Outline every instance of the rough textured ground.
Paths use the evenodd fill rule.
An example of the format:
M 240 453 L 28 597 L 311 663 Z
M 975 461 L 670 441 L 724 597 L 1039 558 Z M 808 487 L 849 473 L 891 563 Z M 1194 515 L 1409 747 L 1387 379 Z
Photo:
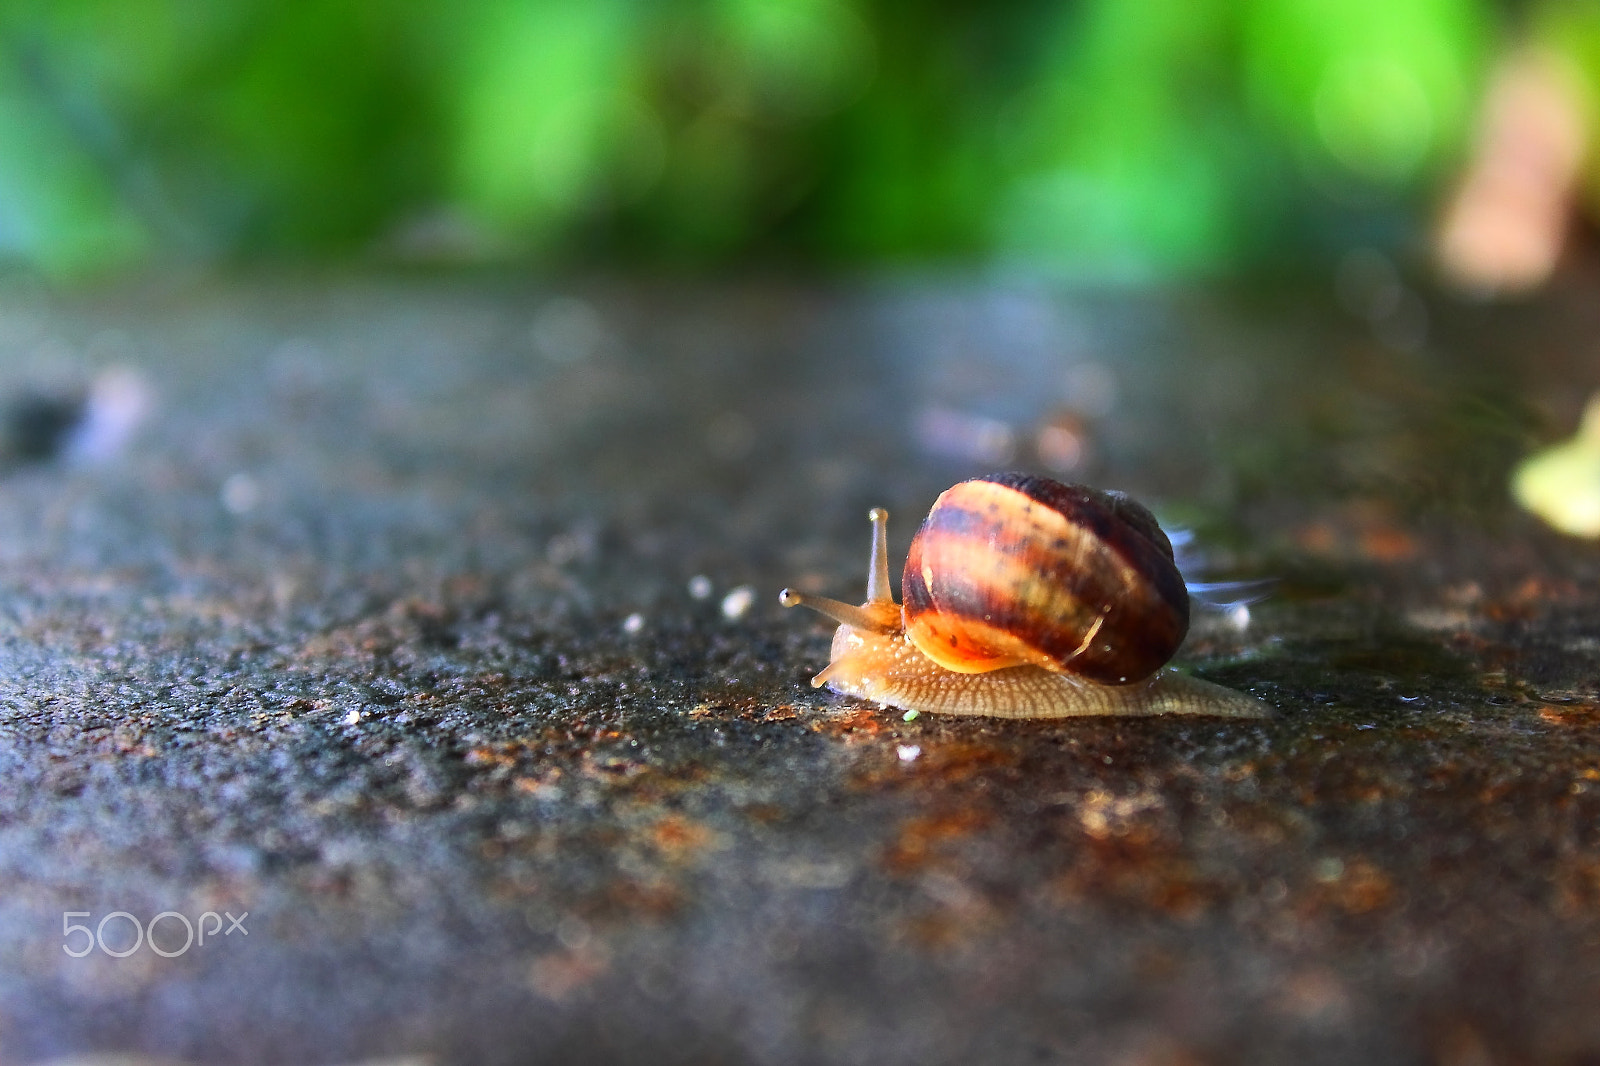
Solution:
M 146 286 L 64 298 L 17 283 L 0 290 L 0 372 L 10 444 L 0 484 L 0 1062 L 118 1049 L 189 1062 L 333 1063 L 409 1052 L 443 1063 L 1435 1063 L 1600 1062 L 1600 549 L 1548 533 L 1506 502 L 1507 469 L 1528 446 L 1566 432 L 1600 375 L 1600 281 L 1590 277 L 1518 310 L 1402 302 L 1403 319 L 1341 311 L 1330 291 L 1172 297 L 925 282 L 841 288 L 343 278 Z M 1273 720 L 919 721 L 813 691 L 805 682 L 826 660 L 827 628 L 775 604 L 780 586 L 860 596 L 871 505 L 889 506 L 895 556 L 938 491 L 988 467 L 1065 465 L 1075 439 L 1085 452 L 1068 477 L 1131 490 L 1196 536 L 1211 577 L 1276 577 L 1276 593 L 1249 614 L 1205 613 L 1180 663 L 1273 704 Z M 89 448 L 71 378 L 131 366 L 150 400 L 141 430 L 122 447 Z M 62 932 L 113 913 L 247 914 L 245 929 L 185 949 L 176 917 L 125 958 Z M 101 928 L 104 949 L 131 947 L 127 918 Z

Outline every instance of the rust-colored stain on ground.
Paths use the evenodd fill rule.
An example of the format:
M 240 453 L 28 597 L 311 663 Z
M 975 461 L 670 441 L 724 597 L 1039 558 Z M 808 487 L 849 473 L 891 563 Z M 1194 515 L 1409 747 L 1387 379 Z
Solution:
M 518 749 L 511 745 L 481 745 L 469 749 L 463 756 L 464 762 L 470 766 L 494 767 L 515 765 L 518 761 Z
M 707 827 L 678 814 L 672 814 L 658 820 L 650 829 L 649 836 L 656 849 L 666 858 L 674 862 L 685 862 L 693 859 L 715 843 L 716 835 Z
M 1592 916 L 1600 912 L 1600 855 L 1574 856 L 1566 861 L 1557 863 L 1553 872 L 1556 905 L 1561 912 L 1573 917 Z
M 853 740 L 875 737 L 889 727 L 884 720 L 884 713 L 867 707 L 862 707 L 844 711 L 828 713 L 814 720 L 811 726 L 812 730 L 826 735 Z
M 1587 700 L 1580 702 L 1557 704 L 1541 704 L 1538 712 L 1540 719 L 1554 725 L 1576 728 L 1593 728 L 1600 727 L 1600 702 Z
M 958 786 L 1016 763 L 1016 754 L 1003 747 L 979 742 L 969 742 L 944 738 L 918 737 L 913 744 L 891 725 L 879 724 L 870 735 L 876 737 L 882 733 L 883 757 L 873 760 L 858 768 L 850 780 L 854 788 L 870 792 L 889 790 L 918 790 L 934 786 Z
M 663 880 L 620 877 L 607 884 L 602 890 L 579 901 L 576 911 L 590 921 L 623 923 L 636 918 L 657 921 L 670 919 L 682 910 L 687 901 L 684 891 L 676 885 Z
M 1168 842 L 1143 833 L 1109 838 L 1085 837 L 1068 869 L 1050 883 L 1050 895 L 1061 903 L 1136 906 L 1183 920 L 1195 919 L 1234 893 L 1234 887 L 1203 873 L 1197 863 Z
M 918 871 L 929 865 L 950 860 L 946 848 L 973 834 L 980 832 L 991 824 L 992 816 L 984 812 L 967 808 L 956 808 L 936 813 L 912 818 L 900 824 L 892 840 L 884 847 L 882 863 L 891 874 L 904 875 Z
M 1314 869 L 1315 880 L 1300 893 L 1298 910 L 1303 918 L 1311 919 L 1330 906 L 1352 915 L 1361 915 L 1387 907 L 1397 899 L 1392 879 L 1373 863 L 1359 857 L 1348 860 L 1328 860 Z
M 1396 564 L 1415 558 L 1421 550 L 1420 542 L 1385 510 L 1361 502 L 1342 511 L 1304 524 L 1293 533 L 1297 545 L 1308 554 L 1335 559 L 1358 559 L 1383 564 Z
M 528 982 L 531 989 L 542 998 L 564 1004 L 592 984 L 607 972 L 609 965 L 608 954 L 598 945 L 586 943 L 573 948 L 553 951 L 534 959 L 529 968 Z
M 1360 553 L 1367 558 L 1382 563 L 1396 563 L 1412 559 L 1418 554 L 1419 546 L 1417 539 L 1397 527 L 1381 527 L 1363 530 L 1360 537 Z
M 908 918 L 904 923 L 903 932 L 909 941 L 923 950 L 939 950 L 955 948 L 981 942 L 991 936 L 1004 919 L 1003 913 L 977 893 L 963 890 L 958 886 L 941 886 L 937 889 L 941 897 L 933 906 Z
M 1004 748 L 989 744 L 964 742 L 949 740 L 938 740 L 921 744 L 922 751 L 913 767 L 920 776 L 935 778 L 944 783 L 951 784 L 967 781 L 994 768 L 1014 764 L 1017 755 Z

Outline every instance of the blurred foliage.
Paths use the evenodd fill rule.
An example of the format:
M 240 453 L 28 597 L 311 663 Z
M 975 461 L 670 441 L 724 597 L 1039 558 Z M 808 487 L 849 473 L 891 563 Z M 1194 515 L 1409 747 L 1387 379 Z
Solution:
M 0 8 L 0 254 L 64 276 L 146 262 L 373 253 L 413 258 L 714 263 L 774 255 L 832 264 L 967 259 L 1028 263 L 1071 274 L 1133 278 L 1209 271 L 1302 255 L 1372 218 L 1420 219 L 1429 194 L 1461 151 L 1490 51 L 1511 32 L 1489 0 L 1023 0 L 997 6 L 958 0 L 458 0 L 450 5 L 351 0 L 7 0 Z M 1600 21 L 1592 4 L 1577 1 L 1526 21 L 1600 70 Z

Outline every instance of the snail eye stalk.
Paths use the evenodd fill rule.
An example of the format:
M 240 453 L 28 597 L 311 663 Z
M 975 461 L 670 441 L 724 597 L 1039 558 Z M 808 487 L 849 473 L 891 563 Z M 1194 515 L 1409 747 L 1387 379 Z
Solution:
M 856 606 L 826 597 L 805 595 L 787 588 L 780 592 L 780 602 L 784 607 L 803 606 L 818 612 L 840 624 L 880 634 L 893 634 L 901 628 L 900 610 L 891 593 L 886 527 L 888 511 L 875 507 L 868 516 L 873 528 L 866 603 Z

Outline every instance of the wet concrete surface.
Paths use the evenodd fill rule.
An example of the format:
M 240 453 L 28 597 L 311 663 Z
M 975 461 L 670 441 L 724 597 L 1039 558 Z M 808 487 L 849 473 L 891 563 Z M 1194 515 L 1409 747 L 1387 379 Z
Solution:
M 1600 375 L 1600 279 L 1589 275 L 1516 309 L 1411 299 L 1407 328 L 1340 308 L 1330 288 L 1176 296 L 931 280 L 833 286 L 348 278 L 136 285 L 71 296 L 0 286 L 0 385 L 71 414 L 60 379 L 131 367 L 149 400 L 140 430 L 116 450 L 13 449 L 0 481 L 0 1060 L 10 1065 L 111 1049 L 195 1063 L 339 1063 L 408 1054 L 439 1063 L 1569 1063 L 1600 1062 L 1600 548 L 1549 533 L 1509 504 L 1505 481 L 1520 454 L 1569 430 Z M 958 479 L 1007 466 L 1129 490 L 1195 536 L 1196 577 L 1276 580 L 1274 595 L 1247 611 L 1202 611 L 1179 665 L 1271 703 L 1270 721 L 903 719 L 808 687 L 827 655 L 827 626 L 776 605 L 783 585 L 856 599 L 865 580 L 869 506 L 888 506 L 897 560 L 934 495 Z M 186 948 L 184 919 L 209 933 Z

